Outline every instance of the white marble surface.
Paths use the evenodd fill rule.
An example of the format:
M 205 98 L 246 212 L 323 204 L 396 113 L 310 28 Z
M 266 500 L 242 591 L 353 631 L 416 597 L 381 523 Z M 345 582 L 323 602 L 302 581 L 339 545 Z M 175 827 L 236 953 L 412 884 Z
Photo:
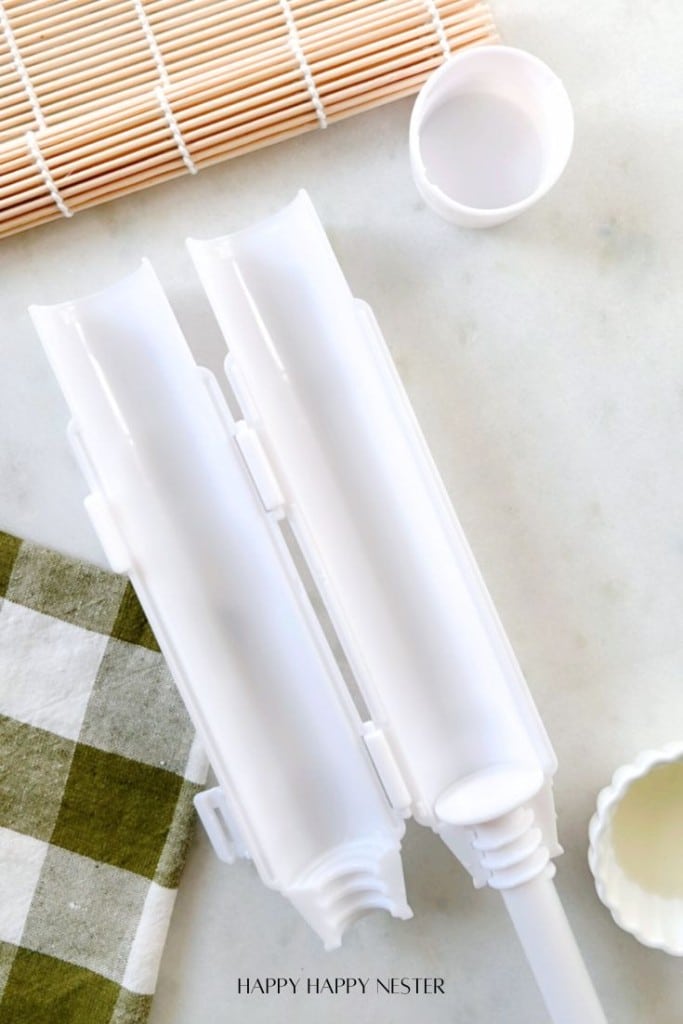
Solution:
M 85 490 L 64 440 L 66 410 L 24 311 L 28 301 L 58 301 L 110 282 L 146 255 L 152 259 L 200 359 L 216 366 L 220 340 L 182 244 L 185 235 L 208 236 L 246 224 L 281 205 L 302 185 L 309 189 L 356 293 L 372 303 L 558 752 L 557 805 L 565 855 L 559 863 L 558 887 L 613 1024 L 675 1024 L 683 1019 L 683 979 L 680 962 L 644 948 L 614 925 L 594 894 L 586 863 L 586 829 L 596 794 L 616 766 L 644 747 L 681 736 L 683 729 L 683 489 L 680 452 L 683 433 L 680 260 L 683 234 L 681 121 L 683 12 L 675 0 L 587 3 L 499 0 L 495 7 L 505 39 L 545 58 L 564 79 L 577 110 L 577 139 L 569 169 L 553 193 L 529 214 L 493 232 L 476 234 L 449 227 L 424 208 L 410 182 L 406 146 L 410 102 L 405 101 L 309 136 L 0 243 L 0 526 L 82 556 L 103 557 L 80 504 Z M 248 865 L 226 868 L 215 862 L 202 835 L 194 843 L 162 965 L 152 1024 L 331 1020 L 490 1024 L 540 1024 L 547 1018 L 496 894 L 478 893 L 436 837 L 411 825 L 405 841 L 405 868 L 415 919 L 404 924 L 375 913 L 353 927 L 341 951 L 327 954 L 286 902 L 263 887 Z M 446 979 L 446 997 L 246 997 L 235 994 L 238 975 L 332 976 L 439 975 Z

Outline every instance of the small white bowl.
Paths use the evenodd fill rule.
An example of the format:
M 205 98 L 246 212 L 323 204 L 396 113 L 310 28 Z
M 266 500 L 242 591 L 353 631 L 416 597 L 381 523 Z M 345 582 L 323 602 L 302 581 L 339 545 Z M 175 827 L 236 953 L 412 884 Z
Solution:
M 562 82 L 541 60 L 523 50 L 499 45 L 475 45 L 450 58 L 429 77 L 417 97 L 411 116 L 409 142 L 411 165 L 416 186 L 426 203 L 444 218 L 462 226 L 481 228 L 501 224 L 533 205 L 554 185 L 567 163 L 573 143 L 574 123 L 572 107 Z
M 674 956 L 683 956 L 683 742 L 674 742 L 658 750 L 644 751 L 632 764 L 620 767 L 614 775 L 611 784 L 599 793 L 596 812 L 590 823 L 589 865 L 594 876 L 598 896 L 608 908 L 617 924 L 647 946 L 662 950 Z

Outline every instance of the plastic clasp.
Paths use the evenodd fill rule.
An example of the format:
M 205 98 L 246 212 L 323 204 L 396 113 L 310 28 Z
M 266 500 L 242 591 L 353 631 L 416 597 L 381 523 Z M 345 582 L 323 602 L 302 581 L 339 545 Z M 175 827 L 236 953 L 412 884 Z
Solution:
M 235 823 L 222 790 L 219 786 L 195 795 L 194 803 L 203 826 L 219 860 L 232 865 L 237 858 L 250 859 L 250 854 Z

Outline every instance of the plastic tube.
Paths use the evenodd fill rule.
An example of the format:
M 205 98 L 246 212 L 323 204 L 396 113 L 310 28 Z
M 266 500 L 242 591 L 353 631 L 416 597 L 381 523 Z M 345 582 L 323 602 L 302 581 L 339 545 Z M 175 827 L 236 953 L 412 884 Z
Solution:
M 301 192 L 295 201 L 270 219 L 229 237 L 205 243 L 190 242 L 191 253 L 229 346 L 231 376 L 248 395 L 249 419 L 262 440 L 287 501 L 288 513 L 318 580 L 377 729 L 383 730 L 409 790 L 409 808 L 420 822 L 437 828 L 443 816 L 436 813 L 436 802 L 448 792 L 453 802 L 460 781 L 481 778 L 476 800 L 489 802 L 487 817 L 499 815 L 534 796 L 557 767 L 541 723 L 368 308 L 354 300 L 308 197 Z
M 400 916 L 408 916 L 398 851 L 404 823 L 390 810 L 359 735 L 360 723 L 295 571 L 274 517 L 267 517 L 242 453 L 256 451 L 254 437 L 234 425 L 212 377 L 197 368 L 151 265 L 144 263 L 138 271 L 98 294 L 52 307 L 33 307 L 31 313 L 73 415 L 71 435 L 93 491 L 86 504 L 114 567 L 129 572 L 219 781 L 222 799 L 202 804 L 205 817 L 225 833 L 225 856 L 250 853 L 264 882 L 289 896 L 329 946 L 338 945 L 346 923 L 364 907 L 381 906 Z M 271 501 L 279 501 L 271 480 Z
M 365 737 L 394 806 L 437 831 L 468 868 L 478 885 L 488 884 L 502 891 L 556 1023 L 569 1021 L 564 1004 L 572 1006 L 573 1024 L 601 1024 L 605 1021 L 556 896 L 549 896 L 550 857 L 558 852 L 550 783 L 557 764 L 540 719 L 427 449 L 371 312 L 352 296 L 308 197 L 302 192 L 287 208 L 248 230 L 207 242 L 187 243 L 229 347 L 227 371 L 245 416 L 258 432 L 287 502 L 288 513 L 370 710 Z

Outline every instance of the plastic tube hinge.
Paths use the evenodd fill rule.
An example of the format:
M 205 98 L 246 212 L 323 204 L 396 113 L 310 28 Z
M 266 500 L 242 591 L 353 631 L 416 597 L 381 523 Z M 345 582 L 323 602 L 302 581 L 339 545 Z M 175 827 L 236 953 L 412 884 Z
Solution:
M 231 865 L 238 858 L 249 859 L 250 855 L 242 839 L 231 814 L 224 793 L 219 786 L 195 795 L 194 802 L 201 821 L 218 859 Z
M 224 372 L 237 403 L 245 419 L 252 423 L 257 420 L 258 414 L 256 406 L 242 371 L 232 353 L 228 353 L 224 361 Z
M 406 817 L 410 815 L 412 802 L 409 791 L 384 731 L 380 729 L 372 722 L 366 722 L 363 726 L 363 738 L 375 768 L 391 805 L 395 809 Z
M 106 557 L 113 572 L 122 574 L 130 572 L 131 566 L 130 555 L 106 500 L 100 492 L 93 492 L 84 499 L 84 505 L 94 529 L 100 541 Z
M 114 573 L 129 573 L 131 568 L 131 560 L 129 551 L 123 539 L 110 507 L 100 488 L 98 477 L 84 441 L 82 434 L 75 420 L 70 420 L 67 429 L 67 436 L 72 450 L 83 474 L 92 491 L 84 500 L 84 506 L 110 566 Z
M 284 498 L 275 473 L 267 456 L 257 432 L 245 419 L 235 422 L 213 374 L 204 368 L 196 368 L 199 376 L 216 412 L 224 427 L 229 438 L 235 442 L 254 486 L 266 512 L 275 514 L 276 518 L 284 514 Z M 230 384 L 243 414 L 247 416 L 247 409 L 253 413 L 246 391 L 246 387 L 233 360 L 226 359 L 226 373 L 230 364 Z
M 265 452 L 257 432 L 244 421 L 236 423 L 235 434 L 235 441 L 266 512 L 275 513 L 283 510 L 285 500 L 272 467 Z

